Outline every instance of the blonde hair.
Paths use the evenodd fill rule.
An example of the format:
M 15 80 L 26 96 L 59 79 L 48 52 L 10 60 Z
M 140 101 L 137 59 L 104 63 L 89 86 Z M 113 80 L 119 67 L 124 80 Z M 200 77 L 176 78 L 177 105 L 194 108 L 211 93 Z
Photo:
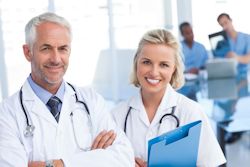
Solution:
M 133 66 L 133 70 L 131 76 L 131 83 L 135 85 L 136 87 L 140 87 L 140 83 L 139 82 L 136 74 L 137 72 L 137 63 L 139 55 L 144 45 L 149 44 L 154 44 L 165 45 L 175 50 L 175 66 L 176 68 L 174 72 L 170 81 L 171 86 L 175 89 L 177 89 L 181 88 L 184 84 L 184 66 L 181 55 L 179 44 L 174 36 L 168 31 L 164 29 L 155 29 L 149 31 L 144 34 L 139 43 L 136 53 L 134 57 Z

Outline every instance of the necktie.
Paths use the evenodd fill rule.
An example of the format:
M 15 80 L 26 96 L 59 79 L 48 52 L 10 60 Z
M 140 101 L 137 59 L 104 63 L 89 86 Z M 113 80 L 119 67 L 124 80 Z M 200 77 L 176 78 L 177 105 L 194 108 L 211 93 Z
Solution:
M 50 108 L 50 110 L 52 114 L 58 123 L 60 113 L 59 108 L 59 104 L 61 103 L 60 99 L 55 96 L 52 96 L 47 103 L 47 104 Z

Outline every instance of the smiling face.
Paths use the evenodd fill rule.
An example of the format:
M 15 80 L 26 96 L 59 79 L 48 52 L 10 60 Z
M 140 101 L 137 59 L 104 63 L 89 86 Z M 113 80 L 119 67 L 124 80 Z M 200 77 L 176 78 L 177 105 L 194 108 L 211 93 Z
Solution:
M 68 29 L 64 27 L 54 23 L 49 22 L 45 22 L 37 26 L 36 33 L 36 39 L 33 47 L 29 47 L 28 45 L 24 45 L 23 48 L 26 59 L 31 62 L 31 75 L 33 80 L 39 85 L 52 93 L 55 93 L 61 84 L 64 75 L 67 69 L 69 60 L 70 52 L 71 48 L 70 47 L 70 35 Z M 29 49 L 32 48 L 32 50 Z
M 138 55 L 137 68 L 136 73 L 139 83 L 140 84 L 142 93 L 157 94 L 163 96 L 164 93 L 167 85 L 171 80 L 171 78 L 175 70 L 175 53 L 174 49 L 168 46 L 161 44 L 145 44 L 142 49 L 140 53 Z

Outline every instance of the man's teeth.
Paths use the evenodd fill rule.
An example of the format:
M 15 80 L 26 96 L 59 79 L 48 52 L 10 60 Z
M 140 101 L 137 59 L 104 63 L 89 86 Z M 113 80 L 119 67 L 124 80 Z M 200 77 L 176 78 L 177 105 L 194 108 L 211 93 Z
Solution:
M 160 80 L 152 79 L 147 79 L 147 81 L 153 84 L 159 83 Z

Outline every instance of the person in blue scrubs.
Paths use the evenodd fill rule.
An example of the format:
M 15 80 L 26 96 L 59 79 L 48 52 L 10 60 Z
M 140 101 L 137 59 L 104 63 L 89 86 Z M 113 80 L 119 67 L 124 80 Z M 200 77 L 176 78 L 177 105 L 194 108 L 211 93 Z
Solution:
M 206 50 L 204 46 L 200 43 L 195 41 L 194 38 L 193 30 L 189 22 L 184 22 L 180 24 L 179 28 L 181 33 L 183 37 L 183 41 L 181 41 L 182 51 L 184 57 L 185 71 L 185 76 L 192 74 L 198 75 L 200 70 L 205 68 L 205 64 L 208 58 L 208 55 Z M 197 101 L 197 99 L 196 94 L 198 90 L 198 85 L 197 87 L 196 82 L 192 82 L 192 84 L 187 84 L 182 87 L 178 92 L 184 95 L 193 100 Z M 188 80 L 186 77 L 185 78 Z
M 238 73 L 242 75 L 243 74 L 247 74 L 248 69 L 248 65 L 250 62 L 250 35 L 245 33 L 236 31 L 233 25 L 231 17 L 226 13 L 222 13 L 218 16 L 217 20 L 219 24 L 223 29 L 226 33 L 229 40 L 230 50 L 225 56 L 225 57 L 232 58 L 236 59 L 239 64 L 238 65 Z
M 222 13 L 218 16 L 217 20 L 219 24 L 223 29 L 226 33 L 229 40 L 230 50 L 225 56 L 225 57 L 229 58 L 233 58 L 237 60 L 238 64 L 237 68 L 238 72 L 238 75 L 247 75 L 248 71 L 248 65 L 250 62 L 250 35 L 245 33 L 236 31 L 233 25 L 231 17 L 226 13 Z M 242 132 L 238 132 L 236 133 L 227 133 L 225 136 L 225 141 L 228 143 L 232 143 L 238 140 L 241 136 Z
M 183 37 L 184 38 L 182 42 L 181 40 L 182 47 L 182 51 L 184 55 L 185 71 L 187 73 L 189 73 L 198 74 L 199 70 L 203 68 L 204 68 L 206 62 L 208 58 L 208 55 L 206 50 L 204 46 L 200 43 L 195 41 L 193 31 L 191 26 L 190 23 L 186 22 L 182 22 L 179 27 L 181 34 Z

